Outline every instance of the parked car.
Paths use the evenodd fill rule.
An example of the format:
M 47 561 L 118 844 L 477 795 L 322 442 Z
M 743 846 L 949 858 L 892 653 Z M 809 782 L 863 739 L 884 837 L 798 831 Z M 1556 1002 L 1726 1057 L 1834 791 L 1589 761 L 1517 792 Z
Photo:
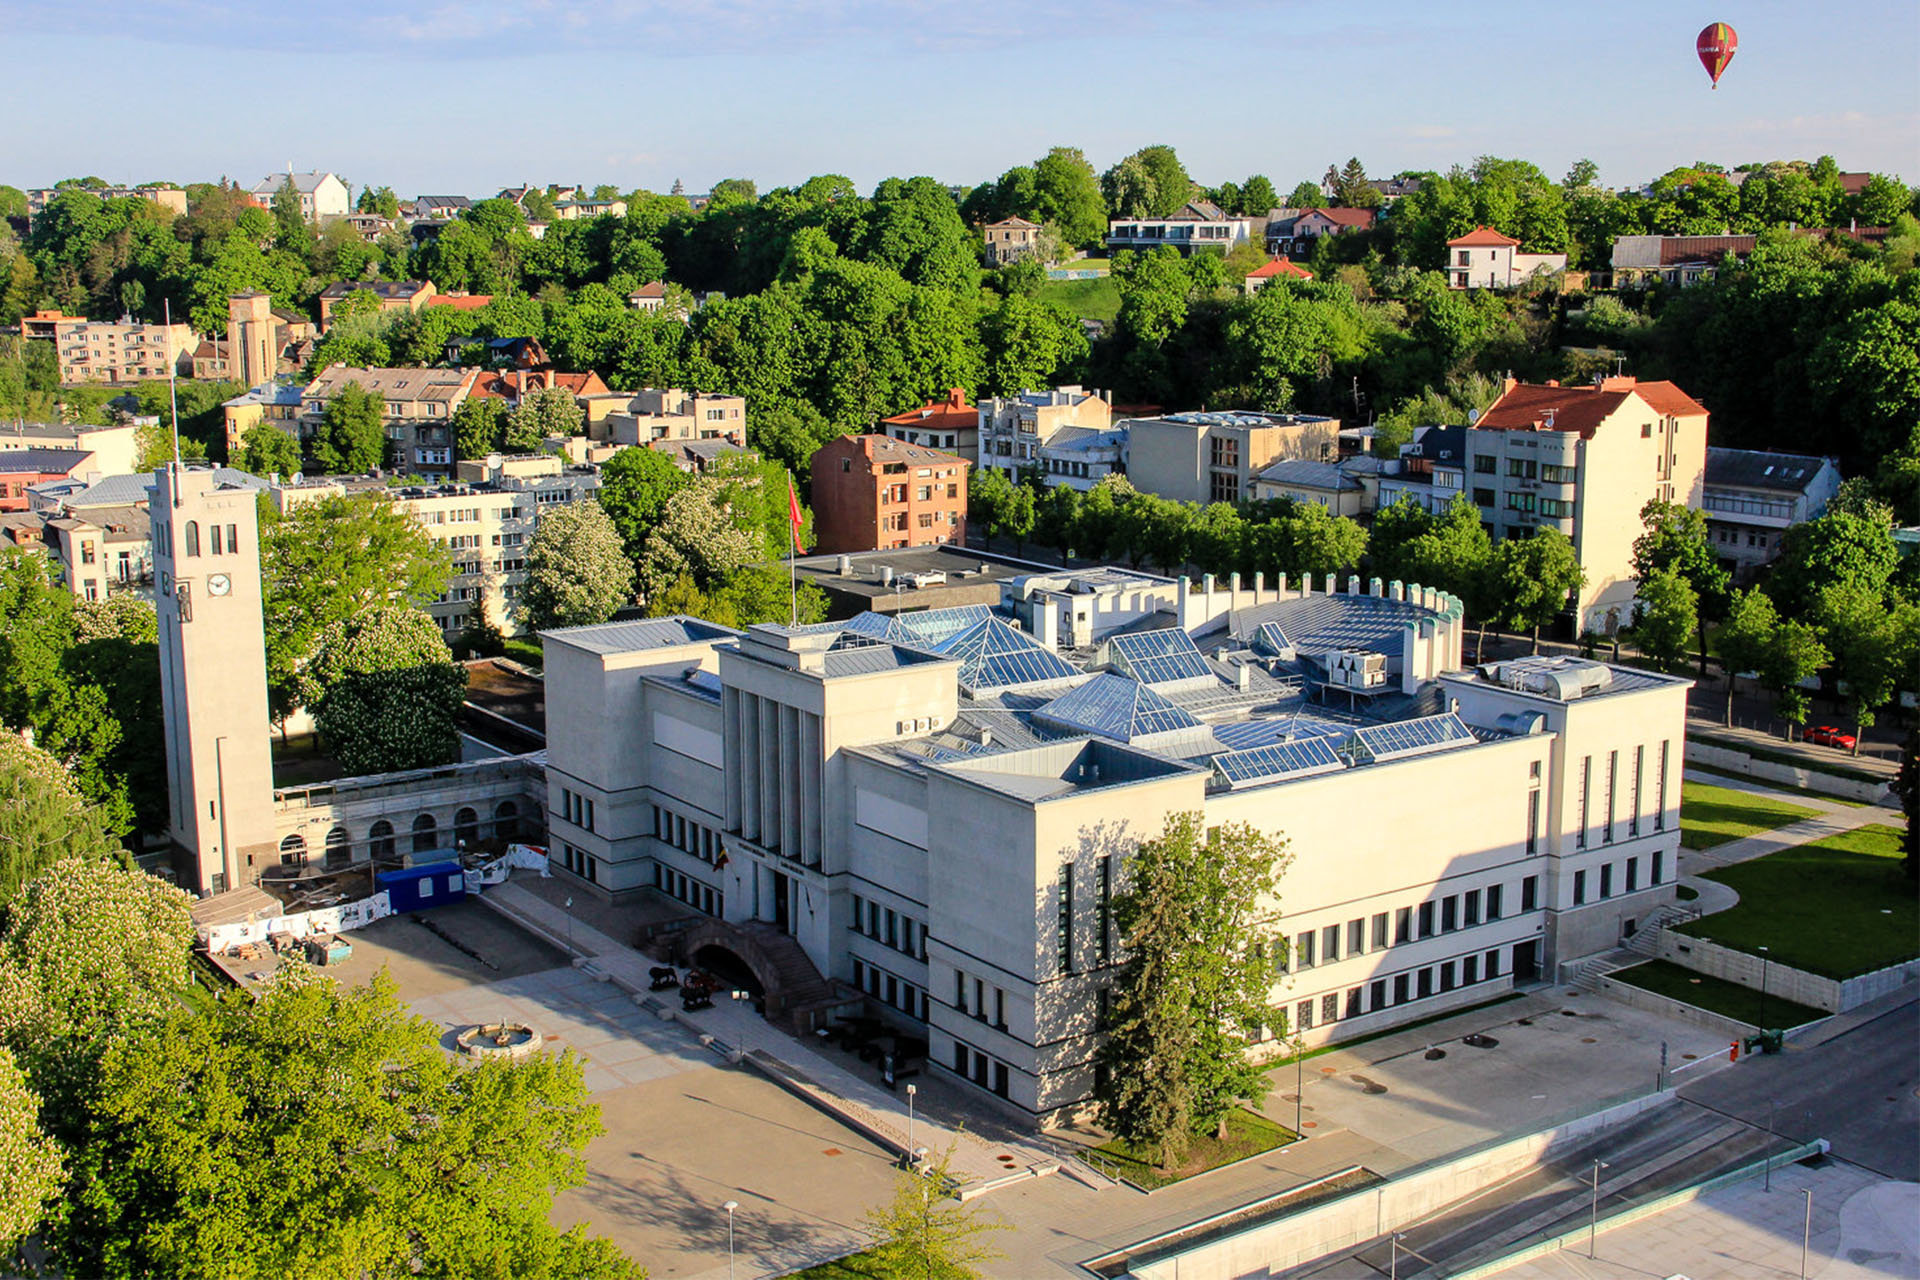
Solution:
M 1845 732 L 1831 725 L 1810 727 L 1803 736 L 1807 742 L 1834 747 L 1850 751 L 1856 747 L 1856 738 L 1854 734 Z

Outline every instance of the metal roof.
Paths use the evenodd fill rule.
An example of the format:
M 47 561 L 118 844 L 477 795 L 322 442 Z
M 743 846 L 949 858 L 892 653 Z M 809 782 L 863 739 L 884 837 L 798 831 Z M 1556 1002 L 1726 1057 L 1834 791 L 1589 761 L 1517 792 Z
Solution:
M 648 650 L 734 638 L 738 633 L 719 625 L 684 616 L 632 620 L 546 631 L 540 634 L 591 652 L 607 654 Z
M 1438 715 L 1371 726 L 1355 731 L 1352 741 L 1357 753 L 1376 763 L 1475 743 L 1474 735 L 1454 712 Z
M 1213 673 L 1185 630 L 1175 627 L 1114 635 L 1107 642 L 1111 662 L 1123 672 L 1148 685 L 1170 684 L 1182 681 L 1213 678 Z
M 1225 752 L 1213 758 L 1212 763 L 1218 777 L 1230 788 L 1270 782 L 1285 778 L 1336 771 L 1346 767 L 1336 753 L 1330 739 L 1323 737 L 1313 737 L 1245 750 Z
M 1037 717 L 1068 729 L 1093 733 L 1110 739 L 1129 742 L 1152 734 L 1199 727 L 1199 721 L 1138 680 L 1110 673 L 1103 673 L 1050 701 L 1033 712 Z
M 1775 490 L 1783 492 L 1803 492 L 1830 461 L 1821 457 L 1726 448 L 1711 446 L 1707 450 L 1704 482 L 1709 485 Z

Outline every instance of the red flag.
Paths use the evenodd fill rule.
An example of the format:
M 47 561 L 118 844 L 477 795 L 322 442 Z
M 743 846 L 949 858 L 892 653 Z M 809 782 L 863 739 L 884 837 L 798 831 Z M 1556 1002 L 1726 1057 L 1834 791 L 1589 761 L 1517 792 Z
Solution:
M 796 554 L 804 554 L 806 549 L 800 541 L 804 520 L 791 477 L 789 475 L 789 514 L 794 546 Z

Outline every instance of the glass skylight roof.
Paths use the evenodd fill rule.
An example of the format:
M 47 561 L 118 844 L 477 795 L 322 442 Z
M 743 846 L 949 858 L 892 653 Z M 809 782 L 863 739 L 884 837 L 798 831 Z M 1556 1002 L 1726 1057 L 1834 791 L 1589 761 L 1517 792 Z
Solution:
M 1385 761 L 1473 743 L 1475 738 L 1456 713 L 1449 713 L 1371 726 L 1356 731 L 1352 739 L 1357 748 L 1373 761 Z
M 890 620 L 891 625 L 885 638 L 924 647 L 936 646 L 950 637 L 993 616 L 991 608 L 984 603 L 896 614 Z
M 1199 727 L 1197 719 L 1138 681 L 1110 673 L 1103 673 L 1049 702 L 1035 711 L 1036 716 L 1071 730 L 1087 732 L 1125 742 L 1156 733 Z
M 1147 685 L 1210 678 L 1213 674 L 1187 632 L 1175 627 L 1113 636 L 1108 642 L 1114 665 Z
M 1267 622 L 1259 626 L 1253 638 L 1253 646 L 1257 652 L 1276 657 L 1293 652 L 1294 647 L 1292 642 L 1277 623 Z
M 1212 758 L 1212 763 L 1217 773 L 1229 787 L 1240 787 L 1291 777 L 1334 771 L 1344 767 L 1328 737 L 1314 737 L 1241 751 L 1226 752 Z
M 971 691 L 1066 679 L 1081 675 L 1077 667 L 1039 645 L 998 617 L 990 617 L 941 641 L 935 649 L 945 657 L 960 659 L 959 684 Z

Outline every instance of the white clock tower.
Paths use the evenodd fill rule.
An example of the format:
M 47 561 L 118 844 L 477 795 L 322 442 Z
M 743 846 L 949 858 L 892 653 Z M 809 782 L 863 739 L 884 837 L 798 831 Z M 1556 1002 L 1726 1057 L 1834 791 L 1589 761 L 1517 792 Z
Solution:
M 214 472 L 175 465 L 156 470 L 151 513 L 171 836 L 197 859 L 192 886 L 202 892 L 221 892 L 253 881 L 277 858 L 256 501 L 253 490 L 221 483 Z

